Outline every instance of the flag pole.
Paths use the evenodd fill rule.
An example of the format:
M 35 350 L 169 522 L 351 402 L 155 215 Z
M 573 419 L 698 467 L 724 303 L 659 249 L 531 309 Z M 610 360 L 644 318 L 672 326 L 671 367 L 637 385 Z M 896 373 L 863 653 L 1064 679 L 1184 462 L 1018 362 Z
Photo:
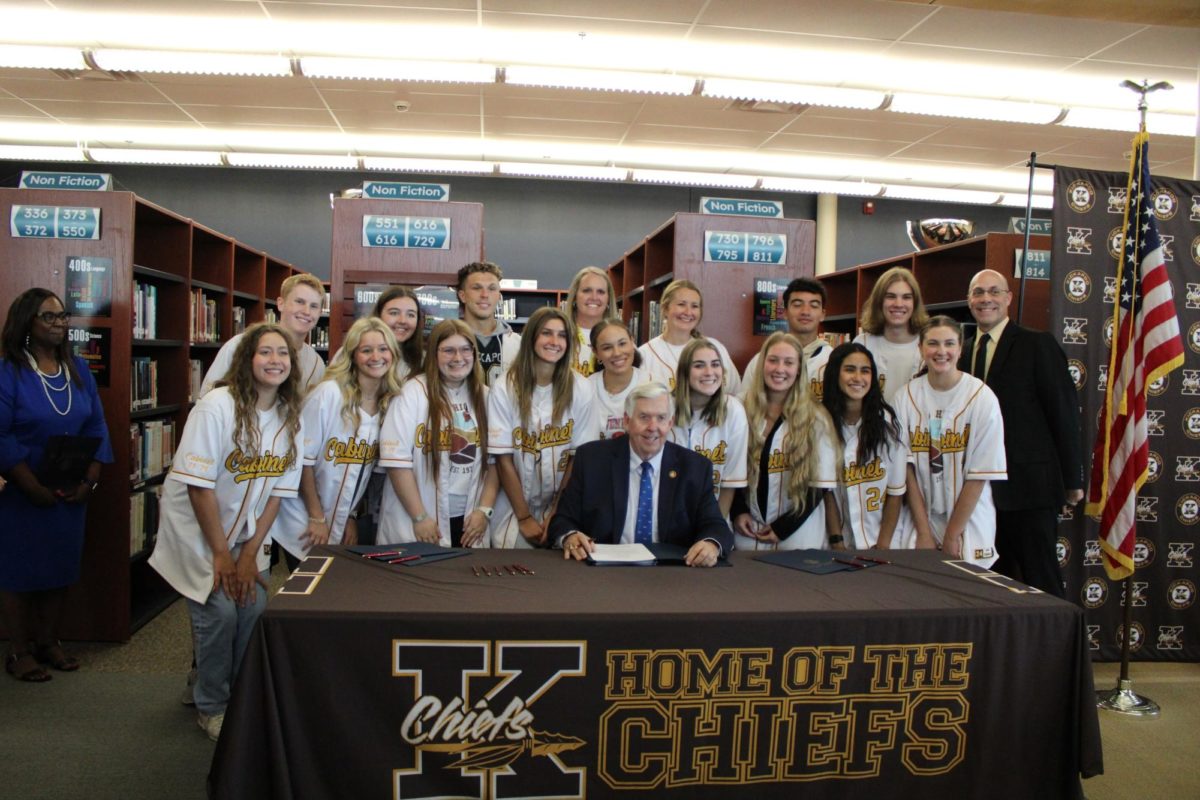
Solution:
M 1097 708 L 1132 716 L 1155 718 L 1159 716 L 1160 708 L 1156 702 L 1135 692 L 1129 673 L 1132 636 L 1134 593 L 1133 571 L 1124 578 L 1124 611 L 1120 675 L 1116 687 L 1106 691 L 1097 691 Z M 1146 79 L 1140 84 L 1127 79 L 1120 85 L 1138 93 L 1139 99 L 1137 108 L 1140 116 L 1139 134 L 1144 134 L 1146 130 L 1147 103 L 1146 94 L 1161 89 L 1173 89 L 1172 85 L 1166 82 L 1158 82 L 1152 85 Z M 1127 198 L 1127 205 L 1132 198 Z
M 1032 151 L 1028 162 L 1029 176 L 1024 222 L 1025 226 L 1023 246 L 1018 282 L 1020 287 L 1017 314 L 1016 318 L 1018 323 L 1023 323 L 1023 311 L 1026 295 L 1025 289 L 1028 263 L 1032 222 L 1032 196 L 1036 169 L 1038 168 L 1036 151 Z

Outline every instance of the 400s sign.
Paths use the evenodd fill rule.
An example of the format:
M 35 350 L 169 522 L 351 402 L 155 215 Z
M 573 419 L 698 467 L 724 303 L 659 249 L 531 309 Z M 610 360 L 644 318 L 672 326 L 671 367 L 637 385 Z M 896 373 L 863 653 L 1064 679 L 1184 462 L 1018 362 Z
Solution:
M 590 773 L 613 794 L 657 792 L 672 789 L 868 779 L 901 773 L 922 777 L 944 775 L 962 762 L 967 749 L 968 692 L 974 646 L 970 643 L 851 645 L 789 648 L 611 649 L 603 652 L 604 676 L 587 675 L 587 643 L 582 641 L 393 641 L 393 673 L 413 699 L 402 720 L 401 736 L 412 752 L 393 771 L 394 797 L 574 798 L 586 796 Z

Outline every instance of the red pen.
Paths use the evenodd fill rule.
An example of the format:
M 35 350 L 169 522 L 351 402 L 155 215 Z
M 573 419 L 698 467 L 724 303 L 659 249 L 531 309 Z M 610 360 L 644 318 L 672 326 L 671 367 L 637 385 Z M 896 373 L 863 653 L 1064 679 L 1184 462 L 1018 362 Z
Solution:
M 396 564 L 414 561 L 420 559 L 421 555 L 409 555 L 387 560 L 387 564 Z
M 393 551 L 383 551 L 371 553 L 365 553 L 361 554 L 362 557 L 370 559 L 385 558 L 403 555 L 405 551 L 399 550 L 395 550 Z
M 866 556 L 857 555 L 855 559 L 881 565 L 891 564 L 892 562 L 882 559 Z
M 849 566 L 855 569 L 867 569 L 866 565 L 857 563 L 853 561 L 835 557 L 831 559 L 835 562 Z
M 478 567 L 472 566 L 471 568 L 473 573 L 475 577 L 480 577 L 480 574 L 477 568 Z
M 524 566 L 519 564 L 515 564 L 514 566 L 523 573 L 527 575 L 534 575 L 535 573 L 534 571 Z

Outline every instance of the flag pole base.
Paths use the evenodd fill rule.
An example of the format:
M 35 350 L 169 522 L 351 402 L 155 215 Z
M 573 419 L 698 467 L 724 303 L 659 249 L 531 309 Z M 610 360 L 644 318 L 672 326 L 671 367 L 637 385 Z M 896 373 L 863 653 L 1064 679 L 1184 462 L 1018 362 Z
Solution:
M 1097 708 L 1112 711 L 1130 716 L 1153 718 L 1159 717 L 1160 707 L 1155 702 L 1134 692 L 1131 680 L 1124 679 L 1118 681 L 1117 687 L 1106 691 L 1097 691 Z

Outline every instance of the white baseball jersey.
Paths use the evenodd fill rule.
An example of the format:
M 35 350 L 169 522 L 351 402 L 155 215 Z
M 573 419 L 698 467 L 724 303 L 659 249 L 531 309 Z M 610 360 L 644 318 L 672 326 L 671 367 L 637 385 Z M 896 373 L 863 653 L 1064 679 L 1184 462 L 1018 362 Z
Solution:
M 349 515 L 366 492 L 370 475 L 378 460 L 378 445 L 381 419 L 379 414 L 370 415 L 359 409 L 357 426 L 348 425 L 342 415 L 343 399 L 340 387 L 333 380 L 320 383 L 306 398 L 302 414 L 304 429 L 303 466 L 312 468 L 318 497 L 324 515 L 330 524 L 329 544 L 340 544 Z M 300 538 L 308 525 L 309 514 L 302 498 L 298 495 L 283 501 L 271 533 L 272 539 L 298 559 L 306 557 L 309 549 Z
M 670 433 L 670 441 L 705 456 L 713 465 L 713 476 L 714 492 L 718 494 L 721 488 L 741 488 L 747 486 L 747 472 L 748 425 L 745 412 L 741 403 L 736 397 L 728 396 L 725 419 L 722 425 L 712 425 L 702 419 L 699 413 L 694 413 L 688 427 L 674 426 Z
M 640 367 L 635 367 L 629 383 L 624 389 L 615 394 L 608 392 L 603 383 L 604 370 L 594 373 L 587 379 L 595 393 L 596 406 L 595 413 L 597 417 L 599 438 L 604 439 L 624 435 L 624 416 L 626 399 L 632 390 L 650 380 L 648 372 Z
M 585 378 L 589 377 L 596 372 L 596 365 L 592 348 L 590 342 L 591 329 L 576 327 L 577 340 L 575 361 L 573 365 L 576 371 Z
M 443 420 L 437 444 L 432 442 L 429 427 L 430 409 L 426 377 L 421 375 L 406 382 L 399 397 L 390 404 L 381 428 L 379 444 L 379 467 L 386 469 L 411 469 L 419 491 L 425 512 L 436 519 L 441 546 L 450 546 L 451 497 L 446 487 L 465 475 L 463 489 L 468 513 L 478 505 L 482 493 L 485 468 L 479 447 L 482 431 L 477 427 L 461 428 L 452 420 Z M 377 539 L 379 545 L 415 541 L 412 520 L 389 481 L 384 485 Z M 452 405 L 461 410 L 453 413 L 478 420 L 476 409 L 471 406 L 465 384 L 457 390 L 449 392 Z M 436 469 L 431 469 L 428 453 L 435 445 L 438 456 Z M 489 547 L 488 536 L 484 537 L 475 547 Z
M 853 424 L 841 424 L 841 430 L 845 441 L 841 462 L 841 478 L 834 495 L 843 521 L 841 531 L 847 547 L 859 549 L 870 549 L 878 540 L 886 495 L 903 496 L 906 490 L 907 449 L 902 441 L 889 440 L 884 452 L 877 452 L 869 462 L 861 465 L 857 463 L 858 438 L 861 428 L 861 421 Z M 912 546 L 911 528 L 906 507 L 902 509 L 890 542 L 892 548 L 900 549 Z
M 323 378 L 325 365 L 320 356 L 312 346 L 303 342 L 298 353 L 298 359 L 301 371 L 300 382 L 301 390 L 305 395 L 314 388 Z M 220 348 L 203 380 L 200 392 L 201 397 L 208 393 L 216 383 L 224 378 L 232 362 L 233 355 L 244 334 L 238 334 L 231 338 Z
M 787 487 L 793 466 L 789 450 L 785 445 L 789 431 L 788 423 L 784 420 L 763 447 L 769 455 L 768 470 L 765 475 L 760 472 L 759 481 L 767 480 L 767 501 L 765 509 L 759 507 L 757 486 L 747 486 L 746 497 L 752 518 L 758 526 L 772 522 L 794 509 Z M 735 548 L 740 549 L 822 549 L 828 547 L 823 506 L 819 504 L 795 532 L 775 531 L 783 540 L 777 545 L 766 543 L 735 533 Z M 815 489 L 835 489 L 837 485 L 837 457 L 828 415 L 822 411 L 814 416 L 814 425 L 818 428 L 815 475 L 808 485 Z
M 495 455 L 511 455 L 531 514 L 541 522 L 562 483 L 569 458 L 578 446 L 599 438 L 593 390 L 587 379 L 572 371 L 573 386 L 571 403 L 562 419 L 553 419 L 552 386 L 534 387 L 528 429 L 522 425 L 520 414 L 507 377 L 491 388 L 488 407 L 488 451 Z M 492 527 L 493 547 L 528 547 L 528 542 L 519 532 L 517 521 L 507 497 L 502 491 L 495 508 Z
M 908 442 L 908 459 L 915 467 L 917 481 L 925 501 L 932 530 L 938 542 L 942 541 L 948 521 L 966 480 L 985 480 L 981 495 L 966 525 L 963 542 L 963 559 L 988 567 L 996 560 L 995 538 L 996 520 L 990 481 L 1006 479 L 1003 421 L 996 397 L 986 385 L 968 373 L 960 373 L 960 379 L 954 388 L 944 392 L 932 389 L 926 375 L 911 381 L 900 394 L 896 408 L 898 418 Z
M 244 452 L 241 444 L 233 441 L 235 423 L 234 400 L 225 386 L 206 394 L 189 413 L 171 468 L 164 483 L 156 545 L 148 563 L 179 593 L 198 603 L 206 602 L 214 586 L 213 554 L 203 534 L 188 496 L 188 485 L 214 490 L 223 532 L 230 549 L 253 538 L 258 520 L 271 496 L 295 498 L 299 484 L 304 431 L 290 441 L 279 408 L 258 412 L 259 446 L 256 452 Z M 266 548 L 256 554 L 259 571 L 270 567 Z
M 819 337 L 804 347 L 805 367 L 807 377 L 813 398 L 818 404 L 822 402 L 824 370 L 832 350 L 828 343 Z M 744 397 L 757 365 L 761 353 L 756 353 L 747 365 L 743 373 L 742 390 L 741 395 Z
M 889 341 L 882 335 L 861 333 L 852 341 L 863 345 L 870 351 L 874 359 L 881 388 L 885 400 L 894 407 L 899 400 L 898 395 L 902 387 L 918 374 L 923 366 L 918 337 L 910 342 L 898 344 Z
M 686 344 L 677 346 L 668 343 L 661 334 L 637 348 L 642 357 L 642 368 L 646 370 L 650 376 L 650 380 L 663 382 L 673 392 L 675 385 L 677 368 L 679 359 Z M 721 359 L 724 370 L 724 383 L 727 393 L 735 396 L 741 393 L 741 377 L 724 345 L 711 337 L 705 337 L 714 344 Z

